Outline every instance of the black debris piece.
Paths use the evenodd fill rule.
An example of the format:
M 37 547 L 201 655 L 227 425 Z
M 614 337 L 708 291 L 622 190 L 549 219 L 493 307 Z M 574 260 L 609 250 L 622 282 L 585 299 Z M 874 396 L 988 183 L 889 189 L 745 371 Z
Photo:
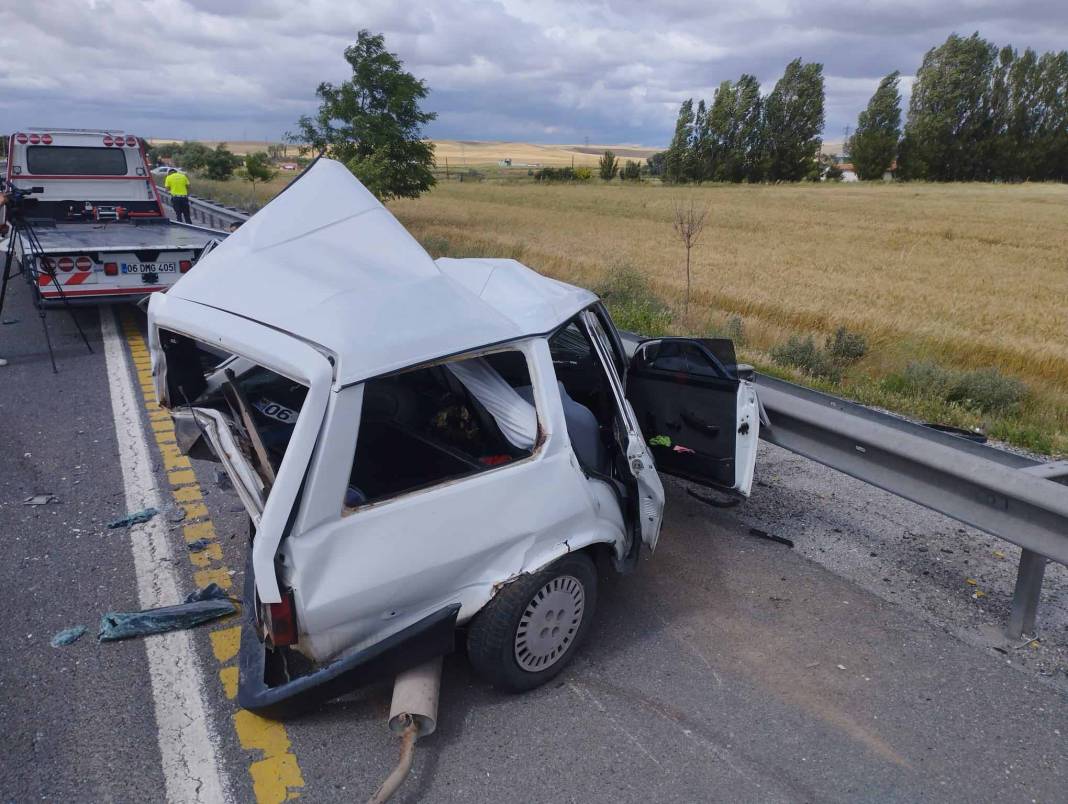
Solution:
M 190 603 L 211 600 L 227 600 L 231 599 L 227 592 L 214 582 L 203 588 L 194 591 L 185 598 L 184 603 Z
M 213 540 L 204 538 L 187 543 L 187 549 L 192 553 L 197 553 L 206 550 L 213 542 Z
M 772 534 L 760 529 L 751 527 L 749 530 L 749 535 L 772 541 L 779 544 L 782 544 L 790 548 L 794 548 L 794 542 L 790 539 Z

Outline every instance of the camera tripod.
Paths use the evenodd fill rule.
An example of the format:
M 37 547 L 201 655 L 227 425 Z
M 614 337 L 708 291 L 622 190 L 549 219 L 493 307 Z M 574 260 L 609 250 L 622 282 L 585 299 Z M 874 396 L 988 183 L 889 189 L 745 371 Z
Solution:
M 22 214 L 20 210 L 12 210 L 8 245 L 6 249 L 0 289 L 0 316 L 2 316 L 9 281 L 23 273 L 32 285 L 35 278 L 46 275 L 58 292 L 59 297 L 67 310 L 89 352 L 94 352 L 71 304 L 58 279 L 55 266 L 47 260 L 33 226 Z M 58 370 L 48 327 L 43 299 L 39 289 L 41 285 L 38 278 L 37 289 L 33 289 L 35 302 L 41 322 L 53 372 L 57 374 Z M 17 271 L 13 271 L 15 252 L 21 234 L 24 245 L 21 264 Z

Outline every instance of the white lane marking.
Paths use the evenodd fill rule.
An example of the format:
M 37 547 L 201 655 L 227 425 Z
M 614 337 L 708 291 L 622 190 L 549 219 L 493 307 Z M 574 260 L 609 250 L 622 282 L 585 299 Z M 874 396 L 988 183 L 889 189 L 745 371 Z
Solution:
M 178 631 L 144 638 L 147 655 L 168 802 L 218 802 L 231 800 L 216 758 L 217 737 L 208 718 L 204 700 L 202 675 L 188 631 Z M 141 419 L 141 406 L 134 393 L 132 378 L 125 354 L 125 342 L 118 328 L 112 307 L 101 307 L 100 314 L 111 400 L 128 512 L 153 507 L 162 510 L 163 506 Z M 166 531 L 165 518 L 159 515 L 147 523 L 134 526 L 129 530 L 141 608 L 175 604 L 180 600 L 173 553 Z

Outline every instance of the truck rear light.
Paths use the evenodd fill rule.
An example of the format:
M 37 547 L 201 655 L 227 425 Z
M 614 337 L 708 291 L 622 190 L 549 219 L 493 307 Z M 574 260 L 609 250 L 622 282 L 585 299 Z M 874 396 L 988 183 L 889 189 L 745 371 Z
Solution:
M 25 144 L 28 142 L 28 138 L 26 134 L 20 132 L 15 135 L 16 142 L 20 144 Z
M 104 269 L 105 275 L 110 276 L 118 276 L 118 267 L 117 263 L 112 262 L 104 263 Z
M 75 268 L 80 272 L 89 271 L 92 267 L 92 260 L 86 256 L 78 256 L 75 261 Z
M 189 271 L 192 266 L 192 262 L 188 260 L 180 260 L 179 263 L 179 267 L 180 273 L 185 273 Z
M 59 269 L 65 272 L 69 272 L 73 270 L 75 263 L 73 258 L 69 257 L 60 257 L 57 263 Z
M 113 138 L 109 135 L 105 135 L 103 138 L 103 146 L 113 146 Z
M 52 258 L 48 257 L 44 257 L 42 260 L 42 266 L 45 271 L 50 273 L 55 271 L 56 266 L 55 262 Z
M 270 642 L 275 647 L 289 646 L 298 643 L 295 607 L 291 590 L 282 596 L 282 602 L 263 605 L 263 619 Z
M 29 135 L 29 144 L 35 145 L 40 143 L 41 139 L 39 134 L 34 133 Z
M 125 139 L 126 146 L 131 147 L 135 147 L 138 143 L 137 138 L 131 135 L 127 135 Z
M 40 139 L 42 144 L 48 145 L 52 144 L 53 140 L 52 136 L 49 134 L 43 134 Z

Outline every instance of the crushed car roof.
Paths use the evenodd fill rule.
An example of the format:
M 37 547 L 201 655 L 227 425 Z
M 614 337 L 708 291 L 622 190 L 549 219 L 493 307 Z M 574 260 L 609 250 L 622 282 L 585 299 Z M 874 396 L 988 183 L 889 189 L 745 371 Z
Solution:
M 591 292 L 543 276 L 510 259 L 433 259 L 378 200 L 341 163 L 321 158 L 291 185 L 202 260 L 167 292 L 171 295 L 245 317 L 317 344 L 337 356 L 336 380 L 341 386 L 416 364 L 531 335 L 547 333 L 597 299 Z

